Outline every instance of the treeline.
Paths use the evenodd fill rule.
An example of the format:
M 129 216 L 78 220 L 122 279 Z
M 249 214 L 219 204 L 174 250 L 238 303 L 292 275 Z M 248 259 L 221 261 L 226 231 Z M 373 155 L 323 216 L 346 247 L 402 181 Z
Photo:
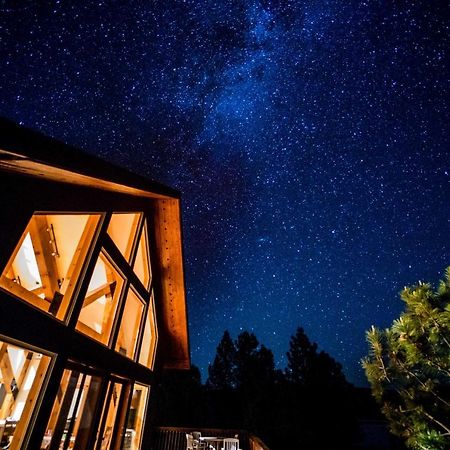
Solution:
M 207 382 L 202 386 L 199 369 L 194 367 L 189 371 L 168 371 L 163 373 L 156 399 L 155 409 L 157 425 L 190 427 L 195 428 L 233 428 L 246 429 L 258 435 L 273 450 L 290 448 L 303 450 L 328 449 L 332 450 L 356 448 L 361 439 L 355 407 L 355 389 L 346 381 L 341 365 L 325 352 L 318 350 L 317 344 L 310 341 L 301 327 L 291 338 L 287 358 L 287 366 L 284 370 L 276 369 L 272 351 L 260 343 L 254 334 L 244 331 L 234 340 L 226 330 L 218 346 L 214 361 L 209 365 Z

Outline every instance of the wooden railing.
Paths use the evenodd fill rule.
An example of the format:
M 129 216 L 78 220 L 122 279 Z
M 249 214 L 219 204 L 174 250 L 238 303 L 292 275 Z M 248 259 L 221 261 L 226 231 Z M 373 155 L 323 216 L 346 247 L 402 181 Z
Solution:
M 210 436 L 233 437 L 238 436 L 240 447 L 243 450 L 269 450 L 269 448 L 256 436 L 244 430 L 228 429 L 209 429 L 195 428 L 195 430 L 191 428 L 157 427 L 153 429 L 152 440 L 152 444 L 150 450 L 186 450 L 186 433 L 190 433 L 193 431 L 200 431 L 203 436 Z

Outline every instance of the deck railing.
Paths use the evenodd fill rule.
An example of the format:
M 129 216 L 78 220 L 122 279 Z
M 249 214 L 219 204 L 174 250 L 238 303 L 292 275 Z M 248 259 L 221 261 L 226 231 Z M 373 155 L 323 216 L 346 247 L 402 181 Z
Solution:
M 200 431 L 203 436 L 210 436 L 233 437 L 238 436 L 240 447 L 243 450 L 269 450 L 269 448 L 256 436 L 244 430 L 228 429 L 181 428 L 177 427 L 157 427 L 153 429 L 151 450 L 186 450 L 186 433 L 190 433 L 193 431 Z

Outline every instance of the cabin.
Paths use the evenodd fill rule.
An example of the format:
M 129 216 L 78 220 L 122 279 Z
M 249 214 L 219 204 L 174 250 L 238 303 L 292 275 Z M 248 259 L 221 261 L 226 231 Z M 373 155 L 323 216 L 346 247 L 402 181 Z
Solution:
M 150 181 L 62 143 L 2 119 L 0 123 L 1 230 L 0 263 L 0 448 L 56 450 L 61 449 L 137 450 L 151 447 L 152 389 L 156 373 L 164 368 L 187 369 L 190 363 L 184 278 L 180 206 L 180 192 L 163 185 Z

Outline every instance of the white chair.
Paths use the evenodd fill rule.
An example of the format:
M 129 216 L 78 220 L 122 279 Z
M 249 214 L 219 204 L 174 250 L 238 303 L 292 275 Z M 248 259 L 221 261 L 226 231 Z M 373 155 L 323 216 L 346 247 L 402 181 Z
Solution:
M 242 450 L 240 449 L 239 448 L 239 439 L 233 438 L 225 438 L 223 441 L 223 450 Z
M 194 449 L 206 449 L 207 446 L 206 443 L 201 441 L 201 437 L 202 435 L 200 431 L 192 431 L 191 434 L 194 440 Z
M 186 433 L 186 450 L 194 450 L 194 439 L 192 435 L 193 434 Z

